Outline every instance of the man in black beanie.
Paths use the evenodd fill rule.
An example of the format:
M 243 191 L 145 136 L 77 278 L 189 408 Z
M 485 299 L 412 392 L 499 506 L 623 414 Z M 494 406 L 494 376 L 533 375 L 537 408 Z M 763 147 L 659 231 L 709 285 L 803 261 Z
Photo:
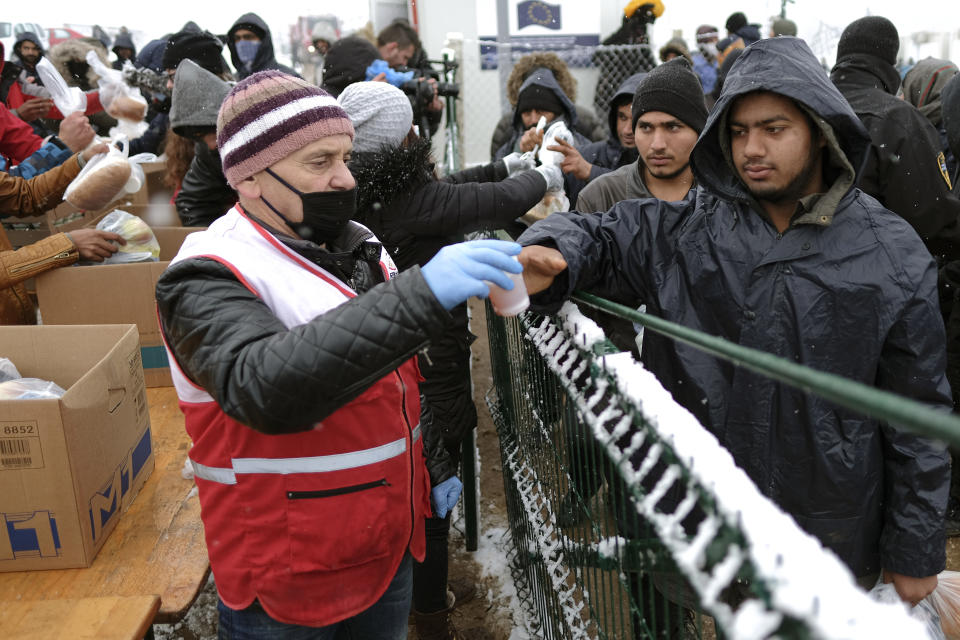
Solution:
M 376 47 L 366 39 L 355 36 L 351 36 L 342 39 L 331 46 L 324 59 L 323 78 L 322 88 L 332 96 L 337 97 L 348 85 L 366 80 L 366 70 L 373 62 L 379 58 L 379 53 Z
M 676 58 L 655 68 L 637 85 L 632 104 L 632 123 L 638 155 L 637 161 L 594 179 L 582 190 L 576 204 L 576 210 L 583 212 L 603 212 L 622 200 L 653 197 L 669 201 L 682 200 L 695 183 L 689 163 L 689 156 L 707 119 L 704 95 L 698 78 L 685 58 Z
M 950 194 L 951 184 L 944 156 L 940 148 L 938 132 L 913 104 L 896 97 L 901 80 L 896 66 L 900 40 L 895 25 L 885 17 L 871 16 L 854 21 L 843 31 L 838 46 L 837 62 L 831 72 L 831 79 L 850 104 L 870 133 L 873 145 L 858 186 L 886 207 L 905 218 L 917 232 L 931 253 L 939 260 L 960 258 L 960 200 Z
M 171 36 L 168 40 L 162 59 L 162 66 L 168 76 L 168 88 L 172 90 L 174 82 L 174 73 L 184 59 L 189 59 L 214 75 L 223 76 L 228 70 L 222 55 L 223 43 L 214 35 L 205 31 L 182 31 Z

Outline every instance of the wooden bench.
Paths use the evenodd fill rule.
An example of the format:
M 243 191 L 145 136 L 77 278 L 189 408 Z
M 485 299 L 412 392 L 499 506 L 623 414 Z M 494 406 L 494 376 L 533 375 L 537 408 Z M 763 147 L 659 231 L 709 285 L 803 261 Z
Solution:
M 209 565 L 200 517 L 200 507 L 192 480 L 183 479 L 181 472 L 190 444 L 178 405 L 175 390 L 171 387 L 147 388 L 155 459 L 155 470 L 129 509 L 122 517 L 90 567 L 82 569 L 0 573 L 0 608 L 13 601 L 23 606 L 36 601 L 77 601 L 102 598 L 122 599 L 143 596 L 159 596 L 160 604 L 153 622 L 172 623 L 181 619 L 194 601 L 209 575 Z M 0 627 L 0 638 L 17 637 L 8 634 Z M 87 637 L 74 635 L 59 636 L 51 633 L 43 637 Z
M 54 638 L 70 638 L 74 640 L 139 640 L 149 633 L 152 623 L 160 605 L 160 597 L 153 595 L 44 600 L 0 601 L 0 637 L 21 640 L 48 640 Z

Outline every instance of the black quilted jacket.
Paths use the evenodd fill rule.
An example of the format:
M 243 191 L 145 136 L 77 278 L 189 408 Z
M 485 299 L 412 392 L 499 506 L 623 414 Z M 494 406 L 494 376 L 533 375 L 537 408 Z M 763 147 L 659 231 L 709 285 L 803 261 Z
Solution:
M 384 283 L 376 262 L 380 246 L 351 230 L 339 239 L 349 250 L 331 254 L 311 243 L 274 233 L 285 245 L 329 270 L 347 269 L 344 278 L 360 295 L 303 325 L 287 329 L 260 298 L 247 289 L 224 265 L 207 258 L 187 259 L 168 268 L 158 281 L 156 292 L 162 331 L 185 375 L 208 392 L 228 416 L 263 433 L 280 434 L 304 431 L 359 395 L 445 331 L 452 318 L 429 289 L 418 268 L 411 269 Z M 431 479 L 435 485 L 454 474 L 437 429 L 430 428 L 431 413 L 426 402 L 422 402 L 421 426 Z

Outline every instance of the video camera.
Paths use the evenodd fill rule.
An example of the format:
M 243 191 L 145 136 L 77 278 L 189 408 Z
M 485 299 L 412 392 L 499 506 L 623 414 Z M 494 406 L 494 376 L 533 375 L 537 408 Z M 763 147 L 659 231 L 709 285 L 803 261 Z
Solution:
M 458 62 L 446 60 L 441 61 L 427 60 L 428 65 L 441 65 L 443 71 L 432 68 L 407 68 L 399 70 L 413 72 L 413 78 L 403 83 L 400 87 L 407 95 L 413 109 L 414 123 L 418 124 L 421 137 L 427 138 L 431 137 L 428 109 L 434 98 L 434 89 L 430 79 L 436 80 L 436 92 L 439 97 L 450 99 L 455 99 L 459 96 L 460 90 L 459 84 L 440 80 L 449 72 L 458 68 Z

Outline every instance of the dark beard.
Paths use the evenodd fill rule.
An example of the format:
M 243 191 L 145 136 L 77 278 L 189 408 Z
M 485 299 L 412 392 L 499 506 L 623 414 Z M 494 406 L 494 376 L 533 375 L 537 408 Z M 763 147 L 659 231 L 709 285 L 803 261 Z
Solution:
M 676 178 L 680 176 L 689 166 L 689 161 L 675 171 L 665 175 L 660 175 L 655 173 L 644 163 L 644 167 L 647 173 L 648 173 L 653 177 L 659 180 L 671 180 Z
M 816 154 L 821 153 L 820 148 L 811 148 L 811 152 L 801 171 L 797 174 L 792 181 L 782 188 L 766 193 L 755 191 L 751 191 L 752 195 L 759 200 L 777 204 L 792 201 L 797 201 L 804 195 L 804 191 L 813 174 L 815 167 Z

